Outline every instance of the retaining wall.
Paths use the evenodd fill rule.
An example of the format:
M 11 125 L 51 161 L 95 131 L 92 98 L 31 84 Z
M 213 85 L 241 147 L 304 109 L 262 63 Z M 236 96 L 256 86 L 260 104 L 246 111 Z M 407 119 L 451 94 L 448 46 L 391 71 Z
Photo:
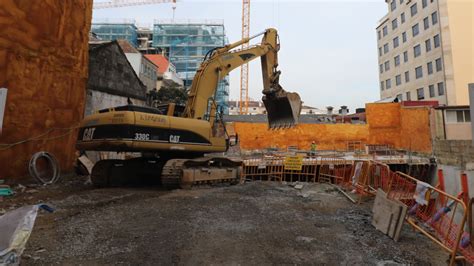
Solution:
M 90 28 L 92 12 L 92 0 L 43 0 L 39 1 L 23 0 L 2 0 L 0 6 L 0 87 L 8 88 L 8 94 L 2 135 L 0 137 L 0 178 L 19 177 L 27 174 L 28 161 L 32 154 L 38 151 L 49 151 L 57 157 L 64 172 L 70 170 L 76 158 L 74 145 L 77 131 L 68 129 L 77 125 L 83 117 L 88 60 L 88 36 Z M 14 146 L 4 145 L 29 139 L 41 135 L 37 140 Z
M 410 150 L 423 153 L 431 153 L 432 149 L 429 117 L 430 113 L 430 109 L 425 107 L 417 108 L 404 108 L 398 103 L 379 103 L 366 105 L 367 124 L 300 124 L 293 128 L 284 130 L 269 130 L 266 123 L 256 123 L 234 122 L 235 131 L 239 134 L 241 149 L 247 150 L 256 149 L 262 149 L 270 147 L 285 148 L 289 146 L 296 146 L 300 149 L 304 149 L 309 150 L 312 140 L 317 143 L 318 149 L 325 150 L 346 150 L 348 141 L 358 141 L 369 144 L 389 144 L 396 148 Z

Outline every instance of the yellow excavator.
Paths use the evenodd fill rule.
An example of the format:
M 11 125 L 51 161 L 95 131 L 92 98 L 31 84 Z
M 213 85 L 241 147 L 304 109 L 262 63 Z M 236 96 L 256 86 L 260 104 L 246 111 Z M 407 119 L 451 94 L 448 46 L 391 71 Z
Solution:
M 278 58 L 277 54 L 280 48 L 278 35 L 275 29 L 270 28 L 259 34 L 208 52 L 194 77 L 185 107 L 171 103 L 154 108 L 130 105 L 101 110 L 83 120 L 80 127 L 76 148 L 81 151 L 97 151 L 140 152 L 142 157 L 125 160 L 100 160 L 93 167 L 91 177 L 93 184 L 100 186 L 121 185 L 131 178 L 155 176 L 160 179 L 162 184 L 167 187 L 188 187 L 196 183 L 207 182 L 234 181 L 238 179 L 241 161 L 223 156 L 204 156 L 205 154 L 223 152 L 227 151 L 229 147 L 237 143 L 237 137 L 228 135 L 222 118 L 222 114 L 215 101 L 215 95 L 218 83 L 222 79 L 232 70 L 241 66 L 256 58 L 261 57 L 263 80 L 263 102 L 266 108 L 270 129 L 288 128 L 297 124 L 301 109 L 301 100 L 298 94 L 286 92 L 279 84 Z M 261 43 L 245 49 L 235 49 L 255 37 L 263 35 Z

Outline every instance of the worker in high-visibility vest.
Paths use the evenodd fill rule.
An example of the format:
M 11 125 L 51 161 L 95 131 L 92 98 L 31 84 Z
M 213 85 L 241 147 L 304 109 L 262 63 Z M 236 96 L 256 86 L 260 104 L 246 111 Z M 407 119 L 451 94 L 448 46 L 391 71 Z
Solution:
M 315 142 L 316 141 L 312 141 L 311 146 L 311 155 L 316 155 L 316 152 L 317 146 Z

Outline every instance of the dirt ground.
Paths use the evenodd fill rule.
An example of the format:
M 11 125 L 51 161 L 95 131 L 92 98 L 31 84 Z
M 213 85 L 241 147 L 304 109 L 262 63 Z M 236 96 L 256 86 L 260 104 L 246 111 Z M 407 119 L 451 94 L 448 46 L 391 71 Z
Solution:
M 0 203 L 0 211 L 4 212 L 22 205 L 44 202 L 57 209 L 53 214 L 41 212 L 22 258 L 23 265 L 66 264 L 99 265 L 105 264 L 148 265 L 192 264 L 239 265 L 298 264 L 352 265 L 445 265 L 448 254 L 424 236 L 415 232 L 405 223 L 400 242 L 395 242 L 370 226 L 372 201 L 359 205 L 354 205 L 327 184 L 304 184 L 302 191 L 285 184 L 266 182 L 252 182 L 241 185 L 217 187 L 202 187 L 185 190 L 166 191 L 159 188 L 120 188 L 96 189 L 89 185 L 84 185 L 83 177 L 72 177 L 59 184 L 48 187 L 27 188 Z

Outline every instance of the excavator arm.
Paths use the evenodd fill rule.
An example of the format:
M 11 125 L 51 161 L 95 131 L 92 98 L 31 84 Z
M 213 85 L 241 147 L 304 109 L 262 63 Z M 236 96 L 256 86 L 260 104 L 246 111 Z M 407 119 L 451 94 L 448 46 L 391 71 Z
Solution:
M 189 94 L 189 96 L 184 113 L 184 117 L 199 119 L 203 119 L 206 114 L 212 115 L 216 108 L 214 100 L 217 89 L 218 83 L 223 78 L 231 71 L 261 56 L 263 80 L 263 101 L 267 111 L 269 127 L 272 128 L 291 127 L 297 124 L 301 108 L 301 101 L 298 93 L 287 93 L 279 84 L 279 76 L 281 72 L 277 70 L 278 64 L 278 59 L 277 54 L 279 50 L 279 43 L 276 29 L 268 29 L 264 32 L 256 35 L 211 51 L 206 56 L 203 62 L 195 75 Z M 243 44 L 260 35 L 264 35 L 261 43 L 243 50 L 232 50 Z M 209 111 L 209 102 L 211 102 L 211 108 Z

